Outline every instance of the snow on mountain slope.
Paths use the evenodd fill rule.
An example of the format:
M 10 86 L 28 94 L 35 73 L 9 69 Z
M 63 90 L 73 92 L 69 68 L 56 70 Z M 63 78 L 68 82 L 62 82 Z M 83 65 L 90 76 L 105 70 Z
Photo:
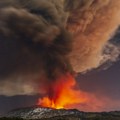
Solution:
M 67 109 L 54 109 L 50 108 L 36 107 L 32 107 L 28 108 L 25 108 L 14 110 L 6 114 L 5 117 L 11 117 L 9 118 L 16 117 L 27 119 L 34 119 L 49 118 L 59 116 L 74 115 L 79 115 L 83 114 L 79 111 L 74 109 L 65 110 Z

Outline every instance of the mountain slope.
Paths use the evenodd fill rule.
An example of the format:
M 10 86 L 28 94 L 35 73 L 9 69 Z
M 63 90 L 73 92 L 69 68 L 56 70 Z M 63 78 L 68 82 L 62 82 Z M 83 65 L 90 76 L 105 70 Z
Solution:
M 11 118 L 16 117 L 26 119 L 35 119 L 50 118 L 60 116 L 71 116 L 69 115 L 75 116 L 79 116 L 83 113 L 79 111 L 74 109 L 68 109 L 70 110 L 62 109 L 57 109 L 59 110 L 50 108 L 36 107 L 32 107 L 30 108 L 26 108 L 14 110 L 6 114 L 5 117 Z
M 120 120 L 120 113 L 119 111 L 107 112 L 82 112 L 75 109 L 56 109 L 40 107 L 27 107 L 29 108 L 24 108 L 13 110 L 8 113 L 5 115 L 3 116 L 7 118 L 5 119 L 0 119 L 1 120 L 9 120 L 11 118 L 22 118 L 26 120 L 30 120 L 29 119 L 33 120 L 37 119 L 42 120 Z

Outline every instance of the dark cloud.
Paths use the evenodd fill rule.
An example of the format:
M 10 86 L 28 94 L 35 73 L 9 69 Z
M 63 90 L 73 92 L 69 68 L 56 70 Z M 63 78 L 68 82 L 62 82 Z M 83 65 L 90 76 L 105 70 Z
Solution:
M 70 34 L 64 28 L 66 20 L 66 12 L 63 11 L 63 6 L 61 1 L 49 0 L 50 1 L 45 0 L 37 1 L 30 0 L 29 2 L 16 0 L 18 1 L 11 0 L 13 1 L 9 2 L 11 1 L 0 2 L 1 7 L 0 10 L 0 15 L 1 13 L 0 20 L 0 58 L 1 56 L 0 65 L 0 78 L 4 80 L 4 82 L 1 82 L 1 88 L 4 94 L 4 90 L 5 90 L 2 86 L 6 87 L 4 88 L 11 87 L 7 84 L 10 83 L 14 86 L 14 79 L 17 79 L 16 81 L 17 81 L 16 86 L 24 86 L 26 83 L 21 76 L 30 76 L 32 80 L 28 80 L 28 84 L 34 83 L 34 77 L 31 76 L 39 76 L 39 78 L 49 80 L 56 79 L 59 75 L 64 74 L 68 72 L 72 72 L 72 69 L 68 69 L 70 65 L 67 56 L 71 50 L 72 48 L 72 42 L 70 36 Z M 25 82 L 23 84 L 18 82 L 19 81 L 18 79 L 22 79 L 20 80 Z M 16 87 L 15 88 L 17 91 Z
M 66 56 L 69 52 L 71 48 L 71 42 L 67 32 L 66 31 L 63 27 L 62 22 L 64 21 L 58 16 L 59 10 L 60 9 L 56 9 L 55 3 L 50 2 L 46 1 L 35 2 L 31 1 L 31 4 L 23 7 L 19 2 L 14 5 L 7 5 L 0 9 L 1 15 L 0 19 L 1 45 L 1 58 L 4 59 L 0 61 L 2 67 L 3 66 L 1 70 L 1 75 L 11 74 L 18 71 L 23 71 L 24 69 L 24 72 L 28 71 L 32 69 L 32 72 L 37 69 L 38 69 L 45 71 L 48 75 L 51 68 L 56 75 L 55 71 L 61 71 L 61 73 L 66 70 L 67 72 L 67 65 L 65 61 L 67 58 Z M 35 6 L 31 7 L 31 5 L 32 4 Z M 54 61 L 54 64 L 50 64 L 53 63 Z M 17 4 L 17 9 L 16 7 Z

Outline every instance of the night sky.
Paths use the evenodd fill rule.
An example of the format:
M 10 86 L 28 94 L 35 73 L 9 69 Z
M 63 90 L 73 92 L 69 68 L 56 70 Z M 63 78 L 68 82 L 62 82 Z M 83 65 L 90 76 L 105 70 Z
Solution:
M 50 98 L 55 98 L 56 92 L 54 89 L 55 83 L 60 82 L 59 78 L 63 78 L 70 74 L 73 76 L 76 76 L 76 86 L 73 88 L 87 94 L 89 98 L 89 101 L 74 104 L 71 108 L 78 109 L 82 111 L 111 111 L 120 110 L 120 27 L 120 1 L 116 0 L 88 0 L 86 3 L 86 0 L 81 1 L 77 0 L 39 0 L 41 1 L 33 0 L 29 0 L 29 2 L 26 0 L 20 2 L 20 0 L 8 0 L 4 1 L 0 1 L 0 73 L 0 115 L 14 109 L 26 107 L 33 106 L 37 105 L 38 99 L 43 97 L 47 95 Z

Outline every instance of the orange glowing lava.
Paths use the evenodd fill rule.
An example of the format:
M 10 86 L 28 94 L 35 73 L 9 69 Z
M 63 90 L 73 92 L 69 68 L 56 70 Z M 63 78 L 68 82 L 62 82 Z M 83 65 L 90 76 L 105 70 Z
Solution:
M 76 82 L 72 75 L 68 74 L 67 75 L 60 77 L 58 81 L 57 79 L 54 83 L 50 84 L 50 86 L 49 90 L 50 96 L 49 94 L 41 99 L 41 97 L 38 101 L 38 105 L 45 107 L 55 108 L 56 109 L 67 108 L 67 106 L 76 104 L 85 102 L 87 99 L 85 94 L 79 90 L 78 90 L 74 88 L 76 84 Z

